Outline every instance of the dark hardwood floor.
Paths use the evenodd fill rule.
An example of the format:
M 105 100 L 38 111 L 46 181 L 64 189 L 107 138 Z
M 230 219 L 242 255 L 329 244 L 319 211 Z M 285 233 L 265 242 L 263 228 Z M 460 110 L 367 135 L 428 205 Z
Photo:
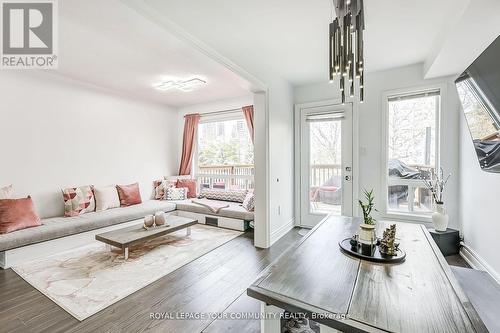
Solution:
M 458 254 L 453 255 L 447 256 L 445 258 L 447 262 L 450 266 L 456 266 L 466 268 L 471 268 L 469 264 Z
M 253 246 L 253 233 L 246 233 L 184 266 L 89 318 L 80 322 L 66 312 L 22 279 L 10 269 L 0 271 L 0 332 L 122 332 L 241 332 L 258 332 L 260 328 L 258 320 L 215 320 L 211 319 L 183 320 L 150 319 L 151 313 L 162 313 L 185 312 L 217 313 L 241 311 L 259 312 L 259 303 L 246 295 L 246 288 L 256 279 L 260 272 L 288 248 L 298 242 L 302 236 L 297 232 L 301 229 L 294 229 L 268 249 L 258 249 Z

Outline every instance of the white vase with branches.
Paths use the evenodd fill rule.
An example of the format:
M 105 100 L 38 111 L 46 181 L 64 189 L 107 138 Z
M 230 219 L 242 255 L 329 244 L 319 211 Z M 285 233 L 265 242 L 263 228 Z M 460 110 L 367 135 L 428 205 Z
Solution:
M 444 193 L 445 187 L 451 175 L 452 174 L 448 174 L 445 179 L 443 169 L 441 167 L 438 174 L 432 173 L 430 179 L 423 179 L 424 182 L 427 188 L 431 193 L 435 206 L 435 210 L 432 216 L 433 223 L 436 231 L 446 231 L 449 221 L 449 217 L 446 213 L 444 202 Z

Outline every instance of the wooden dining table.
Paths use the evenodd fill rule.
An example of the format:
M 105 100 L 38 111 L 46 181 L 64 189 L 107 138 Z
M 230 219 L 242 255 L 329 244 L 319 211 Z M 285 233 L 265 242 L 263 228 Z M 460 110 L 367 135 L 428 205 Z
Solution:
M 361 220 L 357 218 L 331 216 L 324 219 L 297 244 L 281 255 L 247 290 L 248 295 L 261 301 L 263 315 L 261 329 L 266 333 L 280 332 L 280 327 L 286 314 L 297 314 L 318 323 L 322 332 L 333 332 L 337 330 L 344 332 L 437 332 L 441 333 L 474 332 L 488 332 L 485 326 L 453 275 L 447 263 L 424 225 L 412 223 L 396 223 L 397 228 L 396 237 L 406 255 L 404 262 L 393 264 L 376 263 L 356 258 L 341 251 L 338 242 L 357 233 Z M 392 223 L 378 221 L 376 228 L 378 237 Z

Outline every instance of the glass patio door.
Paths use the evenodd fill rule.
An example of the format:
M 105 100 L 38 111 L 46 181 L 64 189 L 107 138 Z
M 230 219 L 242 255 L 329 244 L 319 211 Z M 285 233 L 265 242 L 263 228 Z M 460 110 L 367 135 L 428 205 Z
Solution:
M 301 166 L 300 170 L 301 190 L 301 226 L 312 227 L 327 215 L 352 215 L 353 204 L 352 191 L 352 108 L 349 104 L 342 106 L 335 106 L 317 107 L 301 110 L 301 143 L 300 152 Z

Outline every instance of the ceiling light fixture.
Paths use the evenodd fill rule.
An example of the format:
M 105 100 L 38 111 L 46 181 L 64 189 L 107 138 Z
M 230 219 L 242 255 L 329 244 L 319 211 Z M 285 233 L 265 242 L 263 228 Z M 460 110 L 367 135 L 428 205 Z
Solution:
M 364 72 L 363 35 L 365 26 L 364 21 L 364 11 L 363 0 L 332 0 L 335 10 L 336 17 L 329 26 L 329 81 L 334 83 L 334 79 L 337 74 L 340 78 L 340 87 L 342 104 L 344 104 L 346 99 L 346 91 L 348 88 L 350 97 L 354 97 L 355 78 L 359 79 L 359 99 L 362 104 L 364 100 Z M 346 90 L 346 83 L 350 85 Z
M 161 82 L 161 83 L 156 85 L 155 88 L 159 90 L 166 91 L 173 89 L 175 89 L 180 90 L 184 92 L 188 92 L 192 91 L 197 87 L 203 85 L 207 83 L 206 81 L 199 78 L 191 78 L 193 79 L 183 80 L 173 80 Z

